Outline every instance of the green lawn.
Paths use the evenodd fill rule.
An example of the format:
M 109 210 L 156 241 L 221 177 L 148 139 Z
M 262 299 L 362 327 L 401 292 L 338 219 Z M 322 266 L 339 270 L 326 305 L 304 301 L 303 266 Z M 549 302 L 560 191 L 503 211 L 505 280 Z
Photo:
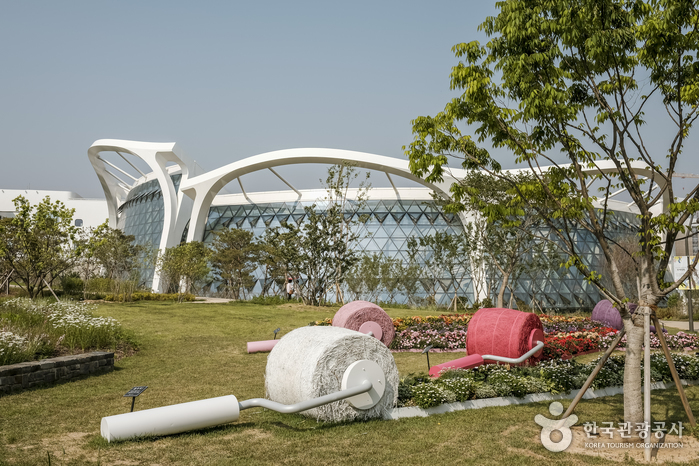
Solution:
M 607 464 L 603 458 L 548 452 L 539 443 L 540 428 L 533 420 L 536 414 L 548 415 L 548 403 L 476 410 L 397 421 L 377 421 L 334 425 L 322 424 L 299 415 L 284 415 L 259 409 L 245 410 L 238 422 L 202 431 L 161 438 L 108 444 L 98 435 L 101 417 L 129 411 L 130 400 L 121 396 L 133 386 L 144 385 L 150 387 L 135 401 L 137 410 L 231 394 L 241 400 L 264 396 L 264 372 L 267 354 L 247 355 L 245 342 L 272 338 L 274 328 L 281 327 L 281 335 L 315 320 L 332 316 L 337 309 L 304 307 L 297 304 L 275 306 L 148 302 L 132 304 L 101 304 L 97 313 L 116 318 L 137 335 L 141 350 L 134 356 L 119 361 L 113 373 L 0 398 L 0 464 L 48 464 L 49 453 L 53 464 L 159 464 L 163 465 L 258 464 L 521 464 L 526 462 L 558 464 Z M 579 425 L 588 421 L 622 421 L 623 411 L 621 395 L 594 401 L 584 401 L 578 409 Z M 669 422 L 686 421 L 675 390 L 654 392 L 654 417 Z M 401 374 L 427 370 L 425 356 L 419 353 L 394 353 Z M 459 357 L 458 353 L 432 353 L 430 359 L 433 365 Z M 699 416 L 699 386 L 686 391 L 695 413 Z M 415 310 L 387 310 L 392 317 L 415 315 Z

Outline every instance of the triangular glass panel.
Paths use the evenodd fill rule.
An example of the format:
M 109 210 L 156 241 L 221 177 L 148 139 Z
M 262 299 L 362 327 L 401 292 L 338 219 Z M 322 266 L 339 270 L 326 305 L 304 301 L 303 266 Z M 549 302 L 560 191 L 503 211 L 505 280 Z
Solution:
M 406 213 L 393 213 L 392 211 L 391 216 L 397 223 L 400 223 L 403 218 L 404 218 L 405 214 Z

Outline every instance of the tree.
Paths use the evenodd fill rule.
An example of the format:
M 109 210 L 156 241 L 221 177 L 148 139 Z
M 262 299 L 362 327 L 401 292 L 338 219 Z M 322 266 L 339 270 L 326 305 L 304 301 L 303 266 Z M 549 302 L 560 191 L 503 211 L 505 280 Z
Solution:
M 134 235 L 127 235 L 121 230 L 112 228 L 105 222 L 96 228 L 86 242 L 82 261 L 83 267 L 87 267 L 91 259 L 95 260 L 101 267 L 104 277 L 109 279 L 113 293 L 117 296 L 122 295 L 125 301 L 130 300 L 130 295 L 134 290 L 143 285 L 141 277 L 143 268 L 150 268 L 154 262 L 154 255 L 148 246 L 136 244 Z
M 281 227 L 268 228 L 262 237 L 260 245 L 261 262 L 265 272 L 265 283 L 267 278 L 276 285 L 279 292 L 284 294 L 288 277 L 294 279 L 297 284 L 297 290 L 301 290 L 298 280 L 301 274 L 302 261 L 300 253 L 302 234 L 300 228 L 286 222 L 282 222 Z M 266 289 L 263 285 L 263 294 Z
M 689 189 L 680 198 L 672 180 L 692 126 L 699 114 L 698 10 L 690 0 L 507 0 L 498 3 L 498 15 L 487 18 L 480 28 L 491 38 L 485 46 L 475 42 L 457 44 L 452 50 L 462 61 L 451 70 L 451 88 L 463 92 L 434 117 L 420 117 L 413 121 L 414 141 L 407 150 L 412 173 L 431 181 L 441 180 L 449 160 L 458 160 L 464 168 L 483 170 L 494 178 L 509 182 L 509 203 L 488 206 L 480 211 L 491 221 L 501 220 L 517 225 L 526 208 L 532 209 L 550 229 L 568 259 L 567 266 L 576 268 L 620 309 L 627 338 L 624 392 L 624 417 L 627 422 L 642 422 L 641 370 L 644 316 L 692 273 L 699 259 L 696 255 L 686 274 L 672 284 L 664 281 L 675 240 L 683 239 L 688 222 L 699 207 L 699 185 Z M 638 310 L 632 315 L 620 270 L 612 253 L 610 196 L 624 188 L 638 213 L 640 250 L 635 258 L 641 290 Z M 605 286 L 601 274 L 580 250 L 574 235 L 581 228 L 593 234 L 610 268 L 612 287 Z M 482 144 L 488 141 L 499 153 L 508 152 L 529 169 L 530 176 L 523 179 L 501 169 L 501 165 Z M 465 207 L 462 201 L 470 196 L 467 187 L 457 182 L 452 188 L 454 211 Z M 650 110 L 655 126 L 665 129 L 647 131 L 645 113 Z M 460 124 L 466 124 L 475 136 L 461 134 Z
M 195 293 L 198 287 L 209 275 L 211 271 L 208 262 L 210 251 L 202 242 L 197 241 L 193 241 L 188 243 L 183 243 L 177 246 L 167 248 L 164 254 L 160 257 L 158 266 L 164 279 L 164 283 L 168 284 L 167 288 L 178 292 L 178 299 L 181 303 L 184 293 Z
M 283 221 L 281 229 L 272 229 L 265 235 L 263 243 L 265 270 L 277 277 L 281 276 L 279 267 L 273 265 L 274 260 L 283 265 L 286 276 L 295 278 L 301 296 L 305 303 L 317 305 L 326 298 L 327 291 L 334 286 L 338 301 L 343 301 L 342 288 L 346 275 L 358 259 L 354 246 L 361 235 L 355 230 L 359 222 L 351 218 L 366 203 L 366 191 L 370 188 L 365 182 L 361 183 L 353 200 L 349 199 L 350 183 L 359 176 L 349 163 L 330 167 L 325 184 L 327 195 L 322 205 L 313 204 L 304 208 L 305 216 L 303 223 L 298 227 Z
M 87 284 L 92 277 L 99 273 L 100 269 L 100 265 L 93 253 L 91 246 L 92 241 L 94 237 L 94 228 L 90 227 L 89 229 L 83 228 L 78 231 L 75 242 L 82 251 L 82 253 L 76 262 L 74 270 L 83 281 L 83 299 L 87 299 Z
M 398 274 L 400 278 L 398 285 L 399 289 L 405 296 L 409 303 L 413 306 L 419 305 L 422 300 L 417 296 L 421 283 L 420 281 L 424 274 L 423 266 L 418 262 L 417 255 L 417 241 L 412 237 L 408 239 L 408 246 L 407 250 L 408 262 L 398 261 Z
M 324 212 L 317 212 L 315 204 L 305 208 L 306 218 L 300 229 L 302 235 L 300 239 L 300 246 L 301 272 L 305 279 L 302 288 L 304 300 L 313 305 L 318 305 L 324 300 L 328 287 L 342 282 L 344 273 L 352 267 L 357 260 L 356 253 L 345 240 L 342 232 L 343 228 L 341 220 L 342 216 L 339 205 L 333 205 Z
M 260 249 L 254 238 L 253 232 L 235 228 L 231 228 L 216 233 L 212 246 L 211 263 L 219 278 L 225 282 L 225 287 L 234 299 L 247 299 L 246 291 L 254 286 L 255 280 L 252 274 L 257 269 Z
M 15 217 L 7 221 L 0 222 L 0 254 L 18 279 L 16 283 L 26 291 L 31 299 L 35 298 L 62 273 L 72 267 L 80 252 L 75 246 L 77 228 L 72 225 L 73 209 L 68 209 L 59 201 L 52 203 L 48 196 L 34 207 L 24 197 L 20 196 L 13 200 L 16 213 Z
M 335 229 L 337 237 L 332 240 L 337 246 L 343 241 L 350 248 L 336 247 L 332 254 L 334 265 L 337 269 L 335 273 L 335 288 L 338 301 L 344 304 L 344 299 L 341 286 L 347 272 L 348 257 L 344 257 L 349 253 L 353 255 L 354 245 L 360 237 L 355 228 L 367 219 L 365 215 L 359 220 L 353 220 L 354 214 L 362 210 L 366 205 L 368 198 L 368 192 L 371 186 L 368 182 L 370 175 L 367 171 L 365 177 L 360 183 L 351 201 L 349 197 L 349 192 L 352 182 L 358 178 L 359 174 L 353 165 L 346 161 L 341 164 L 337 164 L 330 167 L 324 184 L 327 194 L 326 200 L 327 204 L 326 214 L 333 216 L 332 221 L 338 224 L 339 228 Z
M 429 252 L 426 257 L 425 266 L 433 269 L 433 277 L 435 277 L 433 290 L 438 284 L 439 278 L 445 272 L 449 275 L 453 289 L 454 294 L 450 306 L 453 305 L 456 311 L 458 296 L 458 292 L 461 287 L 461 282 L 465 276 L 470 270 L 470 265 L 468 261 L 466 237 L 462 235 L 452 235 L 446 232 L 441 232 L 437 231 L 432 235 L 419 238 L 419 243 L 421 247 L 426 248 Z

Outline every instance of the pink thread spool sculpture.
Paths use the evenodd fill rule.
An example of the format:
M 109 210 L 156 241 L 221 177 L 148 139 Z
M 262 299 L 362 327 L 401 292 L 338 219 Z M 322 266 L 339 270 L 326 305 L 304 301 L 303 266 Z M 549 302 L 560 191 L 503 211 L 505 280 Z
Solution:
M 358 300 L 346 304 L 339 309 L 332 319 L 332 326 L 344 328 L 357 331 L 366 334 L 370 333 L 388 347 L 395 337 L 395 328 L 392 320 L 382 308 L 375 304 L 370 302 Z M 247 353 L 264 352 L 270 352 L 280 340 L 272 340 L 256 341 L 247 343 Z
M 429 374 L 433 377 L 438 377 L 440 372 L 446 369 L 468 369 L 477 367 L 489 361 L 513 364 L 521 364 L 528 360 L 531 365 L 537 363 L 542 355 L 545 340 L 541 321 L 535 314 L 502 308 L 486 308 L 478 310 L 469 323 L 467 335 L 467 348 L 468 356 L 452 361 L 431 367 Z
M 332 322 L 332 326 L 358 331 L 366 334 L 370 332 L 378 339 L 388 347 L 395 337 L 395 328 L 392 320 L 382 308 L 375 304 L 370 302 L 358 300 L 346 304 L 339 309 L 333 318 Z

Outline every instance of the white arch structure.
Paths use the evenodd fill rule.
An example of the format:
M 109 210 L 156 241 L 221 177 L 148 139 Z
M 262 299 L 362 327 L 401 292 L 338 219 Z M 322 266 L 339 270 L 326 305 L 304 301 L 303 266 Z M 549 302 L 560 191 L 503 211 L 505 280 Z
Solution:
M 102 139 L 94 142 L 88 150 L 88 157 L 104 190 L 109 212 L 109 225 L 116 229 L 118 208 L 126 201 L 128 193 L 139 179 L 134 177 L 102 158 L 100 152 L 116 152 L 135 170 L 145 177 L 153 176 L 158 182 L 163 195 L 164 209 L 163 233 L 158 247 L 160 251 L 178 244 L 191 212 L 192 200 L 182 194 L 182 192 L 176 193 L 173 182 L 168 173 L 167 164 L 172 162 L 180 169 L 183 181 L 194 174 L 196 164 L 184 154 L 175 143 L 155 143 L 107 139 Z M 125 157 L 123 153 L 130 154 L 143 160 L 151 170 L 151 174 L 144 174 Z M 160 290 L 160 276 L 156 270 L 153 281 L 153 290 Z M 135 183 L 129 184 L 119 176 L 125 176 L 133 179 Z M 114 171 L 121 172 L 118 176 Z
M 297 191 L 273 170 L 281 166 L 307 163 L 332 164 L 347 162 L 360 168 L 381 171 L 387 174 L 402 177 L 427 187 L 446 199 L 450 199 L 450 185 L 466 176 L 466 170 L 452 168 L 445 170 L 443 182 L 430 183 L 412 174 L 407 160 L 347 150 L 316 148 L 290 149 L 275 151 L 249 157 L 205 173 L 199 173 L 193 160 L 186 156 L 175 143 L 155 143 L 108 139 L 101 139 L 92 144 L 88 151 L 88 156 L 104 190 L 108 205 L 110 226 L 116 228 L 118 209 L 126 200 L 129 191 L 142 179 L 157 179 L 163 195 L 164 207 L 164 221 L 162 238 L 158 246 L 161 252 L 179 243 L 189 222 L 187 241 L 202 240 L 209 210 L 214 199 L 224 186 L 244 175 L 267 169 L 271 171 L 295 191 Z M 139 180 L 100 157 L 100 152 L 115 152 L 144 177 Z M 175 188 L 166 168 L 168 163 L 176 163 L 182 174 L 179 192 L 175 192 Z M 597 166 L 584 170 L 589 173 L 615 173 L 618 168 L 610 161 L 600 161 Z M 122 153 L 130 154 L 143 160 L 152 170 L 152 174 L 144 174 L 124 157 Z M 632 168 L 637 175 L 648 177 L 653 176 L 651 171 L 643 162 L 633 162 Z M 653 210 L 658 213 L 663 212 L 669 200 L 665 196 Z M 157 270 L 153 282 L 153 289 L 157 291 L 160 287 L 160 278 Z M 126 183 L 114 170 L 132 179 L 134 183 Z M 468 220 L 466 215 L 460 215 L 462 223 Z M 620 190 L 609 197 L 615 196 L 624 190 Z
M 244 175 L 257 171 L 281 166 L 306 163 L 333 164 L 348 162 L 357 167 L 385 172 L 389 175 L 399 176 L 416 182 L 435 191 L 446 199 L 450 199 L 449 188 L 457 179 L 450 175 L 445 176 L 445 180 L 440 183 L 430 183 L 410 173 L 408 161 L 374 154 L 337 149 L 305 148 L 303 149 L 290 149 L 270 152 L 250 157 L 227 165 L 182 182 L 179 189 L 193 199 L 194 203 L 187 241 L 191 241 L 202 238 L 211 203 L 220 190 L 227 184 Z
M 379 155 L 345 150 L 316 148 L 280 150 L 253 156 L 201 174 L 195 172 L 196 164 L 184 154 L 175 143 L 154 143 L 107 139 L 101 139 L 92 144 L 88 151 L 88 157 L 102 185 L 108 203 L 110 227 L 116 228 L 118 208 L 126 201 L 129 192 L 138 180 L 101 157 L 100 152 L 115 152 L 130 163 L 121 153 L 130 154 L 143 160 L 152 171 L 152 175 L 140 173 L 150 179 L 157 178 L 163 194 L 164 208 L 164 219 L 163 232 L 159 246 L 160 251 L 178 244 L 189 222 L 187 241 L 202 240 L 209 210 L 214 199 L 224 186 L 246 174 L 267 169 L 279 176 L 273 169 L 280 166 L 306 163 L 331 164 L 349 162 L 358 167 L 379 171 L 411 180 L 431 189 L 446 199 L 450 199 L 449 188 L 456 178 L 448 173 L 442 183 L 429 183 L 410 173 L 408 161 Z M 175 163 L 183 174 L 177 194 L 166 167 L 169 162 Z M 160 286 L 160 277 L 156 270 L 153 281 L 153 289 L 158 290 Z M 130 185 L 122 179 L 123 174 L 133 179 L 134 183 Z M 122 173 L 117 175 L 114 170 Z

